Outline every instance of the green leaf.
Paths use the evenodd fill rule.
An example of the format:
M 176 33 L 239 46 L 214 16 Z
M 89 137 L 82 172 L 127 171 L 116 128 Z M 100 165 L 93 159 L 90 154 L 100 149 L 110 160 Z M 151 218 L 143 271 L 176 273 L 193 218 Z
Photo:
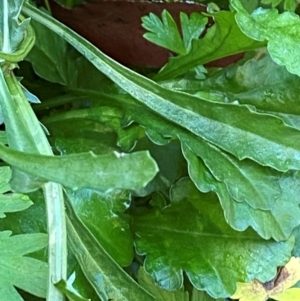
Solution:
M 194 39 L 198 39 L 203 32 L 208 21 L 208 18 L 199 13 L 194 12 L 188 17 L 186 13 L 181 12 L 180 14 L 180 18 L 182 30 L 183 40 L 186 51 L 186 53 L 190 51 L 192 46 L 192 42 Z
M 158 114 L 196 135 L 241 159 L 249 158 L 263 165 L 267 165 L 276 169 L 283 171 L 290 169 L 300 169 L 300 150 L 299 131 L 286 126 L 280 119 L 268 114 L 261 114 L 252 110 L 248 107 L 231 104 L 223 104 L 206 101 L 196 97 L 163 88 L 152 81 L 122 66 L 106 56 L 88 42 L 48 16 L 43 14 L 34 8 L 26 4 L 24 8 L 27 14 L 37 19 L 65 38 L 69 42 L 80 51 L 100 70 L 136 99 Z M 234 23 L 229 36 L 237 30 L 238 26 Z M 249 41 L 245 45 L 252 40 L 242 35 L 241 42 Z M 231 39 L 230 45 L 237 45 L 236 36 L 233 42 Z M 232 22 L 234 22 L 234 17 L 232 13 L 228 13 Z M 228 22 L 224 19 L 225 24 L 224 28 L 228 28 Z M 257 153 L 257 145 L 260 145 L 260 151 Z M 265 127 L 259 127 L 262 123 Z M 230 41 L 227 36 L 226 41 Z
M 200 291 L 194 288 L 193 288 L 192 292 L 192 296 L 191 301 L 226 301 L 226 299 L 217 299 L 213 298 L 204 291 Z
M 225 220 L 220 206 L 213 194 L 199 194 L 190 179 L 183 179 L 171 188 L 171 204 L 162 210 L 145 215 L 133 217 L 132 225 L 135 235 L 137 253 L 146 255 L 144 266 L 146 271 L 152 275 L 157 283 L 164 288 L 170 290 L 179 289 L 182 285 L 184 271 L 192 283 L 197 289 L 206 291 L 214 298 L 228 297 L 234 293 L 236 288 L 236 281 L 249 281 L 255 278 L 263 282 L 267 281 L 275 276 L 277 266 L 285 264 L 289 259 L 294 242 L 293 237 L 285 242 L 266 241 L 258 237 L 253 231 L 237 232 L 228 226 Z M 178 252 L 179 245 L 184 252 Z M 197 209 L 192 204 L 197 204 Z
M 11 171 L 9 167 L 0 167 L 0 218 L 4 218 L 6 216 L 4 212 L 15 212 L 24 210 L 31 206 L 34 203 L 28 198 L 30 197 L 23 195 L 14 193 L 8 193 L 10 190 L 10 186 L 8 183 L 11 177 Z
M 177 27 L 176 23 L 170 14 L 165 10 L 163 10 L 162 15 L 162 22 L 157 16 L 152 13 L 148 16 L 142 17 L 142 26 L 149 31 L 143 36 L 148 40 L 153 43 L 163 47 L 172 51 L 178 54 L 183 55 L 187 53 L 191 48 L 191 43 L 193 39 L 197 39 L 201 34 L 204 31 L 208 18 L 198 13 L 192 13 L 190 18 L 184 13 L 180 13 L 180 18 L 182 30 L 183 40 Z
M 210 144 L 209 144 L 145 108 L 140 104 L 129 97 L 115 95 L 112 99 L 126 102 L 126 117 L 130 123 L 134 121 L 145 127 L 147 136 L 151 133 L 150 137 L 154 143 L 160 144 L 162 138 L 179 138 L 183 145 L 188 163 L 189 173 L 198 188 L 202 191 L 213 191 L 217 193 L 225 213 L 226 219 L 233 228 L 242 231 L 251 226 L 264 238 L 268 239 L 272 237 L 276 240 L 285 240 L 290 236 L 294 228 L 299 225 L 300 215 L 298 196 L 299 192 L 299 182 L 298 173 L 292 171 L 283 173 L 261 166 L 250 160 L 240 161 Z M 192 149 L 189 157 L 186 148 Z
M 81 294 L 73 287 L 73 283 L 75 279 L 75 273 L 73 273 L 69 278 L 67 281 L 63 280 L 61 280 L 57 283 L 55 285 L 57 288 L 67 296 L 69 301 L 91 301 L 91 299 L 87 299 L 81 296 Z
M 204 192 L 213 191 L 217 193 L 224 211 L 225 217 L 228 223 L 236 230 L 242 231 L 250 226 L 262 237 L 266 239 L 273 238 L 278 241 L 287 239 L 291 234 L 295 227 L 299 226 L 299 219 L 300 213 L 299 206 L 299 202 L 296 197 L 300 192 L 299 174 L 292 171 L 283 174 L 265 167 L 260 166 L 249 160 L 238 161 L 220 152 L 212 146 L 200 144 L 192 140 L 187 140 L 182 135 L 181 140 L 183 144 L 183 152 L 189 164 L 189 172 L 190 176 L 200 191 Z M 203 158 L 197 158 L 197 154 Z M 206 154 L 205 158 L 202 154 Z
M 115 301 L 138 301 L 143 300 L 150 301 L 155 299 L 150 295 L 119 267 L 115 261 L 113 260 L 89 231 L 78 218 L 68 200 L 66 200 L 67 220 L 68 238 L 68 242 L 71 250 L 74 254 L 86 277 L 97 293 L 100 298 L 105 301 L 111 299 Z
M 218 101 L 231 103 L 235 101 L 241 104 L 254 106 L 259 110 L 267 112 L 272 112 L 272 114 L 280 113 L 282 119 L 286 114 L 300 116 L 300 102 L 298 96 L 300 92 L 300 78 L 297 76 L 288 72 L 285 67 L 277 65 L 268 55 L 262 54 L 261 57 L 248 60 L 241 64 L 237 64 L 223 69 L 217 72 L 212 76 L 203 81 L 190 84 L 187 92 L 194 93 L 200 97 L 212 101 Z M 170 86 L 171 90 L 174 87 Z M 289 120 L 285 119 L 286 123 Z
M 24 0 L 4 0 L 0 2 L 0 52 L 7 54 L 13 54 L 18 48 L 20 44 L 24 38 L 27 26 L 29 25 L 30 19 L 27 19 L 19 23 L 18 19 Z M 0 61 L 2 60 L 0 57 Z
M 86 188 L 90 188 L 102 191 L 118 188 L 129 189 L 138 189 L 144 186 L 154 177 L 158 170 L 156 163 L 150 156 L 148 152 L 142 152 L 130 154 L 125 154 L 115 153 L 108 155 L 97 156 L 91 152 L 90 153 L 74 154 L 59 157 L 28 154 L 13 150 L 0 145 L 0 157 L 5 161 L 19 169 L 39 178 L 59 183 L 64 185 L 73 189 Z
M 102 193 L 93 191 L 86 189 L 75 191 L 67 191 L 68 196 L 73 206 L 75 211 L 79 217 L 106 251 L 116 262 L 122 266 L 128 266 L 132 261 L 134 255 L 133 252 L 133 241 L 131 232 L 129 228 L 129 217 L 123 212 L 130 206 L 130 191 L 116 191 L 109 193 Z
M 210 28 L 203 38 L 192 41 L 192 48 L 188 54 L 179 56 L 174 58 L 170 58 L 169 62 L 163 68 L 155 77 L 156 80 L 165 80 L 170 78 L 174 78 L 184 73 L 193 68 L 223 57 L 262 47 L 265 43 L 258 42 L 251 39 L 242 33 L 235 21 L 233 12 L 221 11 L 220 12 L 210 15 L 214 20 L 214 25 Z
M 68 86 L 70 88 L 79 88 L 83 86 L 86 88 L 104 87 L 108 86 L 111 82 L 108 78 L 100 73 L 86 58 L 81 55 L 64 40 L 52 31 L 46 30 L 44 26 L 34 20 L 31 20 L 31 24 L 34 29 L 36 37 L 35 45 L 26 58 L 27 61 L 32 62 L 36 73 L 42 77 L 52 82 Z M 48 39 L 44 39 L 46 33 Z M 89 73 L 89 77 L 85 75 Z
M 162 22 L 156 15 L 152 13 L 148 16 L 142 17 L 142 26 L 149 31 L 143 35 L 146 39 L 158 45 L 180 54 L 186 54 L 186 49 L 179 32 L 176 24 L 174 20 L 170 14 L 165 10 L 163 10 L 162 15 Z
M 272 7 L 275 7 L 279 5 L 282 1 L 283 0 L 262 0 L 261 3 L 264 4 L 272 4 Z
M 188 292 L 182 289 L 175 291 L 168 291 L 164 289 L 163 289 L 155 284 L 153 279 L 150 275 L 146 273 L 144 268 L 142 267 L 141 266 L 138 272 L 138 283 L 156 298 L 157 301 L 189 301 L 189 296 Z
M 300 62 L 298 58 L 300 47 L 298 41 L 298 37 L 300 34 L 300 19 L 297 14 L 290 12 L 284 12 L 280 15 L 276 9 L 265 9 L 259 8 L 254 11 L 251 15 L 246 11 L 238 0 L 231 0 L 231 4 L 237 12 L 236 15 L 236 20 L 239 26 L 244 33 L 251 38 L 258 41 L 268 41 L 267 47 L 271 57 L 277 64 L 285 66 L 289 72 L 300 76 Z
M 2 231 L 0 234 L 0 292 L 2 300 L 19 301 L 23 300 L 14 287 L 17 287 L 39 297 L 46 297 L 47 281 L 47 265 L 46 263 L 24 255 L 34 252 L 43 248 L 47 245 L 47 235 L 42 233 L 34 234 L 27 234 L 11 236 L 11 231 Z
M 0 131 L 0 144 L 6 144 L 7 142 L 6 138 L 6 134 L 5 131 Z M 0 121 L 1 119 L 1 110 L 0 112 Z M 0 123 L 1 125 L 1 121 Z

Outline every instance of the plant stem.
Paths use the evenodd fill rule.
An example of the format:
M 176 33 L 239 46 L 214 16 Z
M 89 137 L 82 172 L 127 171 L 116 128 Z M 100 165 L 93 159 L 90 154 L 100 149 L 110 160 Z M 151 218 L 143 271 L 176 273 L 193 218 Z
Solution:
M 49 155 L 53 155 L 50 145 L 41 126 L 25 96 L 21 87 L 10 67 L 3 67 L 4 73 L 0 67 L 0 103 L 6 129 L 7 141 L 11 148 L 27 152 Z M 65 300 L 64 295 L 52 284 L 62 279 L 66 279 L 67 259 L 66 231 L 64 205 L 63 199 L 62 188 L 59 184 L 51 183 L 46 183 L 43 188 L 47 212 L 47 224 L 49 239 L 49 256 L 48 254 L 49 269 L 47 299 L 49 301 L 61 301 Z

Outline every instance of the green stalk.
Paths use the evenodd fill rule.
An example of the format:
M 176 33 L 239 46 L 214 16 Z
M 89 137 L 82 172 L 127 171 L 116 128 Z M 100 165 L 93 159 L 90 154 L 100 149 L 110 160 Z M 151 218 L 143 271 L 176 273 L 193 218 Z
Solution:
M 22 89 L 12 70 L 14 66 L 4 64 L 0 70 L 0 104 L 6 128 L 7 140 L 10 147 L 14 149 L 32 153 L 37 153 L 47 155 L 53 155 L 51 148 L 43 130 L 24 94 Z M 61 301 L 65 300 L 64 296 L 53 284 L 62 279 L 66 279 L 67 259 L 66 228 L 64 206 L 62 188 L 59 184 L 51 183 L 47 183 L 43 187 L 47 213 L 47 225 L 49 238 L 48 255 L 49 270 L 47 300 L 50 301 Z

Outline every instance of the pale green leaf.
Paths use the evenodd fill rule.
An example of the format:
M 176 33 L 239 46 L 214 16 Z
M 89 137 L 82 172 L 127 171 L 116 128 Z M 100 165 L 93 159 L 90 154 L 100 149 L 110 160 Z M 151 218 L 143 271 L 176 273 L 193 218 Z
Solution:
M 144 36 L 146 39 L 158 45 L 180 54 L 186 54 L 186 49 L 179 32 L 176 24 L 174 20 L 170 14 L 165 10 L 162 13 L 162 20 L 151 12 L 149 16 L 142 17 L 142 26 L 150 32 L 145 33 Z
M 151 301 L 155 299 L 140 286 L 123 270 L 116 263 L 103 248 L 90 232 L 77 217 L 68 199 L 66 202 L 67 218 L 68 242 L 71 250 L 75 256 L 84 274 L 99 296 L 103 300 L 107 300 L 111 299 L 115 301 Z
M 186 51 L 186 53 L 190 51 L 192 46 L 192 42 L 194 39 L 198 39 L 205 29 L 205 27 L 208 21 L 207 17 L 201 14 L 196 12 L 192 13 L 189 17 L 185 13 L 181 12 L 180 14 L 180 18 L 182 30 L 183 40 Z
M 159 171 L 155 162 L 147 151 L 140 152 L 131 154 L 115 153 L 97 156 L 91 152 L 89 153 L 74 154 L 57 157 L 51 156 L 35 155 L 16 151 L 0 145 L 0 157 L 5 161 L 17 168 L 29 174 L 42 179 L 59 183 L 73 189 L 86 188 L 90 188 L 102 191 L 112 190 L 117 188 L 128 189 L 138 189 L 145 186 L 155 175 Z
M 29 198 L 28 196 L 23 195 L 9 192 L 10 188 L 9 181 L 11 177 L 11 172 L 10 167 L 0 167 L 0 218 L 4 218 L 5 216 L 5 212 L 15 212 L 24 210 L 31 206 L 33 203 Z
M 2 0 L 0 3 L 0 52 L 7 54 L 11 54 L 15 52 L 18 48 L 19 44 L 21 43 L 24 38 L 27 26 L 29 25 L 30 19 L 27 19 L 21 22 L 18 21 L 18 19 L 24 0 Z
M 149 16 L 142 17 L 142 26 L 150 32 L 145 33 L 144 36 L 145 38 L 153 43 L 168 49 L 180 55 L 183 55 L 190 51 L 191 45 L 193 39 L 198 39 L 201 34 L 204 30 L 208 19 L 207 17 L 198 13 L 192 13 L 190 17 L 187 16 L 187 14 L 180 12 L 180 19 L 182 31 L 182 37 L 172 16 L 165 10 L 162 13 L 162 20 L 151 12 Z
M 1 299 L 13 301 L 21 301 L 23 300 L 17 291 L 15 287 L 17 287 L 39 297 L 46 297 L 47 281 L 47 273 L 48 271 L 46 263 L 24 255 L 37 251 L 45 247 L 47 243 L 47 235 L 39 233 L 37 234 L 27 234 L 11 236 L 11 231 L 0 232 L 0 290 Z
M 276 267 L 285 264 L 289 258 L 293 247 L 294 239 L 292 238 L 285 242 L 264 241 L 252 231 L 237 232 L 228 226 L 224 218 L 222 209 L 213 194 L 202 194 L 199 198 L 194 195 L 196 189 L 190 179 L 183 179 L 171 188 L 171 204 L 162 210 L 151 213 L 133 217 L 132 227 L 135 233 L 136 248 L 138 253 L 146 256 L 144 264 L 145 270 L 153 276 L 156 283 L 168 290 L 173 290 L 181 288 L 183 284 L 183 270 L 197 289 L 206 291 L 214 298 L 228 297 L 234 293 L 237 281 L 249 281 L 256 278 L 264 282 L 270 280 L 276 273 Z M 184 251 L 179 253 L 178 245 Z M 197 203 L 197 210 L 192 204 Z
M 300 76 L 300 59 L 299 55 L 300 51 L 299 40 L 298 38 L 300 34 L 300 19 L 297 14 L 287 11 L 280 14 L 277 9 L 267 9 L 259 8 L 254 11 L 251 15 L 246 11 L 238 0 L 231 0 L 231 4 L 237 12 L 236 15 L 236 20 L 239 26 L 244 33 L 251 38 L 258 41 L 269 41 L 267 46 L 271 57 L 277 64 L 285 66 L 289 72 Z

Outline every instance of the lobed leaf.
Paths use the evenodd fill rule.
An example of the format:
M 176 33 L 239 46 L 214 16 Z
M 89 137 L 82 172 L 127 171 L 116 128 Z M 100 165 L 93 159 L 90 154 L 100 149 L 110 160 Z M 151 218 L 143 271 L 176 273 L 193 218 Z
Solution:
M 146 133 L 151 132 L 152 141 L 155 143 L 159 143 L 163 137 L 174 138 L 178 137 L 183 145 L 184 153 L 188 162 L 189 174 L 192 179 L 200 191 L 205 192 L 212 191 L 217 194 L 223 209 L 227 222 L 235 229 L 241 231 L 246 230 L 249 226 L 256 230 L 260 236 L 266 239 L 273 238 L 278 241 L 287 239 L 291 234 L 294 228 L 298 226 L 300 214 L 298 197 L 299 191 L 299 177 L 297 172 L 292 171 L 285 173 L 280 173 L 274 170 L 259 165 L 249 160 L 240 161 L 200 139 L 190 133 L 179 128 L 170 123 L 166 120 L 151 112 L 144 109 L 143 106 L 133 100 L 130 101 L 130 97 L 126 97 L 126 114 L 130 120 L 134 120 L 146 128 Z M 270 186 L 264 187 L 264 180 Z M 271 195 L 265 195 L 264 189 Z M 120 101 L 125 99 L 119 96 Z M 236 200 L 232 196 L 237 195 Z M 158 141 L 153 138 L 159 137 Z M 113 99 L 118 99 L 117 95 Z M 193 150 L 188 153 L 188 149 Z M 242 199 L 247 201 L 242 203 Z M 152 135 L 155 131 L 156 136 Z M 216 179 L 213 175 L 217 175 Z M 265 208 L 265 210 L 258 209 Z
M 132 226 L 135 235 L 137 253 L 147 256 L 144 263 L 145 270 L 153 276 L 156 282 L 165 289 L 172 290 L 181 288 L 183 283 L 183 270 L 194 286 L 200 290 L 205 290 L 214 298 L 228 297 L 235 291 L 237 282 L 241 279 L 258 279 L 263 282 L 267 281 L 276 274 L 276 266 L 285 264 L 289 257 L 294 243 L 292 238 L 285 242 L 266 241 L 258 237 L 253 231 L 237 232 L 228 226 L 223 216 L 223 212 L 213 194 L 202 194 L 201 198 L 197 199 L 197 211 L 192 204 L 196 203 L 196 198 L 192 196 L 196 189 L 189 179 L 183 179 L 171 188 L 171 204 L 161 211 L 156 211 L 149 214 L 133 217 Z M 185 251 L 178 253 L 178 246 Z
M 146 39 L 153 43 L 168 49 L 176 53 L 182 54 L 186 54 L 186 49 L 179 32 L 176 24 L 174 20 L 170 14 L 165 10 L 163 10 L 162 15 L 162 21 L 154 14 L 152 13 L 148 16 L 142 17 L 142 26 L 149 31 L 143 35 Z
M 189 296 L 188 292 L 182 289 L 175 291 L 168 291 L 156 285 L 152 277 L 147 273 L 143 267 L 140 267 L 138 273 L 138 280 L 139 284 L 149 292 L 159 301 L 189 301 Z
M 4 300 L 18 301 L 23 300 L 17 291 L 15 287 L 17 287 L 39 297 L 46 297 L 47 281 L 47 273 L 48 271 L 46 263 L 24 255 L 31 253 L 46 247 L 47 243 L 47 235 L 42 233 L 32 234 L 27 234 L 11 236 L 11 231 L 2 231 L 0 234 L 0 291 L 1 297 Z
M 258 41 L 268 41 L 267 47 L 271 57 L 277 64 L 286 66 L 287 70 L 293 74 L 300 76 L 300 68 L 298 35 L 300 35 L 300 19 L 298 15 L 292 12 L 287 11 L 279 14 L 277 9 L 267 9 L 259 8 L 254 11 L 251 15 L 244 9 L 239 0 L 231 0 L 231 4 L 236 11 L 236 20 L 239 26 L 244 33 L 251 38 Z
M 214 24 L 207 32 L 203 38 L 193 40 L 191 49 L 188 54 L 182 55 L 174 58 L 170 58 L 170 60 L 154 78 L 157 80 L 164 80 L 172 78 L 175 78 L 193 68 L 227 56 L 243 52 L 262 47 L 265 43 L 258 42 L 247 37 L 239 28 L 235 21 L 233 12 L 225 11 L 222 11 L 209 15 L 214 19 Z

